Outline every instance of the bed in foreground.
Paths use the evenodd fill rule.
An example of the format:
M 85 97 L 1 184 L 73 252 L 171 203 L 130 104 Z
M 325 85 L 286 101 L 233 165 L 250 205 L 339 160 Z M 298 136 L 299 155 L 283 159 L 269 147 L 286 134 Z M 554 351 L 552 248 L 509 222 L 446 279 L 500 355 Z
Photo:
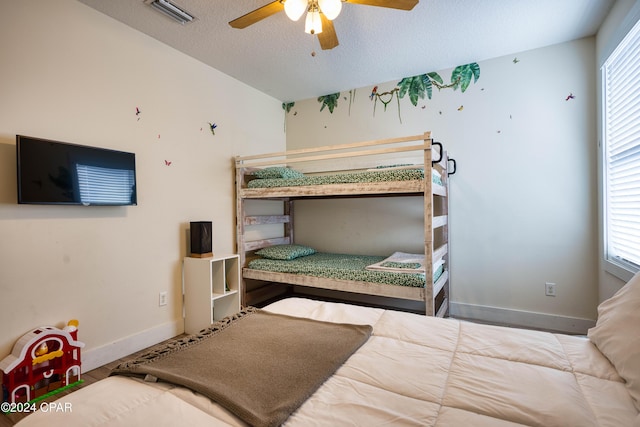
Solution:
M 295 298 L 278 301 L 262 310 L 247 310 L 238 322 L 228 321 L 223 330 L 232 330 L 253 317 L 258 325 L 289 318 L 301 323 L 282 333 L 287 336 L 297 333 L 313 342 L 316 335 L 326 340 L 332 326 L 346 329 L 348 345 L 340 350 L 329 350 L 329 376 L 310 388 L 318 387 L 290 416 L 280 414 L 286 426 L 388 425 L 427 426 L 616 426 L 640 426 L 638 408 L 640 397 L 640 341 L 637 329 L 640 319 L 640 279 L 638 275 L 612 298 L 599 306 L 599 322 L 589 333 L 589 338 L 484 325 L 386 310 Z M 80 426 L 247 425 L 233 413 L 199 393 L 164 382 L 149 382 L 117 374 L 60 399 L 73 405 L 70 413 L 36 413 L 24 419 L 19 426 Z M 195 364 L 220 368 L 231 373 L 239 367 L 233 361 L 244 358 L 237 346 L 219 347 L 209 357 Z M 264 372 L 283 364 L 292 377 L 318 366 L 316 362 L 298 364 L 293 360 L 279 362 L 263 347 L 255 349 L 257 359 L 264 362 Z M 180 353 L 174 348 L 182 346 L 192 349 L 201 346 L 202 337 L 191 337 L 148 356 L 148 360 L 166 361 Z M 129 375 L 161 377 L 165 374 L 143 358 L 120 368 Z M 257 378 L 248 378 L 255 383 L 240 400 L 253 397 L 257 389 L 276 391 L 289 374 L 276 373 L 267 384 Z M 280 355 L 300 350 L 284 339 L 275 346 Z M 242 394 L 241 388 L 225 391 L 224 384 L 216 384 L 225 401 L 233 394 Z M 247 416 L 244 405 L 239 408 L 232 403 L 229 407 L 243 418 Z M 313 356 L 322 355 L 325 343 L 309 350 Z M 266 424 L 267 418 L 249 421 L 257 425 Z M 200 373 L 196 372 L 188 382 L 198 382 Z M 261 331 L 254 328 L 252 332 L 258 341 Z M 254 375 L 269 375 L 257 368 Z M 201 335 L 218 335 L 208 330 Z M 215 379 L 199 382 L 215 383 Z M 277 417 L 270 421 L 279 424 Z

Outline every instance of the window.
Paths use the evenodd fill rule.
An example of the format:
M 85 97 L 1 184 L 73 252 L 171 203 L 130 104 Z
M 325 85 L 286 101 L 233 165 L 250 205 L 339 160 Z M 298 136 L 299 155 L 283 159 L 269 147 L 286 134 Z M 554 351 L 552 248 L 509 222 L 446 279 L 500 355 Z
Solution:
M 602 69 L 604 96 L 603 120 L 604 140 L 604 208 L 605 256 L 608 261 L 631 272 L 640 271 L 640 77 L 640 21 L 634 27 L 618 46 L 604 64 Z

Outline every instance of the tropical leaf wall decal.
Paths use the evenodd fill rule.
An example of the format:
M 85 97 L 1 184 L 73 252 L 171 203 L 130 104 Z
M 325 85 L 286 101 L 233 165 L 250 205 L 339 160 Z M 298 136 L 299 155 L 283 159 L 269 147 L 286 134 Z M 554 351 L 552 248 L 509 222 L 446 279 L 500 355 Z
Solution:
M 473 78 L 474 83 L 480 78 L 480 66 L 476 63 L 471 63 L 456 67 L 452 72 L 450 84 L 445 85 L 441 76 L 437 72 L 432 72 L 416 76 L 403 78 L 398 84 L 400 91 L 398 95 L 401 98 L 408 94 L 412 105 L 417 106 L 418 100 L 426 98 L 431 99 L 434 85 L 440 90 L 446 88 L 452 88 L 456 91 L 459 87 L 462 92 L 466 91 Z
M 418 99 L 425 99 L 425 93 L 429 100 L 432 96 L 432 80 L 443 85 L 443 81 L 437 72 L 432 72 L 416 76 L 403 78 L 398 84 L 399 92 L 398 94 L 399 98 L 403 98 L 408 93 L 412 105 L 417 106 Z
M 288 103 L 282 103 L 282 108 L 286 111 L 284 112 L 289 113 L 291 109 L 295 104 L 295 102 L 290 102 Z
M 403 78 L 398 84 L 399 90 L 398 96 L 403 99 L 406 94 L 409 94 L 409 98 L 412 104 L 416 106 L 419 98 L 424 99 L 426 93 L 429 99 L 431 99 L 432 93 L 432 86 L 431 81 L 426 74 L 416 76 Z
M 453 90 L 461 89 L 461 92 L 465 92 L 473 80 L 474 84 L 480 78 L 480 66 L 475 62 L 458 66 L 452 71 L 450 83 L 446 84 L 440 75 L 436 71 L 410 77 L 406 77 L 397 83 L 397 87 L 391 91 L 386 92 L 382 94 L 377 94 L 377 86 L 373 89 L 370 99 L 377 101 L 379 98 L 384 105 L 386 110 L 386 106 L 396 94 L 398 101 L 408 95 L 410 101 L 413 106 L 417 106 L 419 99 L 432 98 L 434 85 L 439 90 L 447 88 L 453 88 Z M 318 102 L 322 104 L 320 110 L 322 112 L 326 106 L 332 114 L 337 105 L 340 94 L 339 92 L 333 94 L 321 96 L 317 98 Z M 289 110 L 286 106 L 291 104 L 283 104 L 283 108 L 288 112 Z M 350 105 L 354 99 L 350 98 Z M 374 116 L 375 114 L 375 102 L 374 104 Z M 389 97 L 383 99 L 385 95 Z
M 426 75 L 433 81 L 434 85 L 435 85 L 440 88 L 442 84 L 443 86 L 444 84 L 444 82 L 441 76 L 436 72 L 431 72 Z
M 283 102 L 282 105 L 283 110 L 285 111 L 284 126 L 284 132 L 286 132 L 286 116 L 291 110 L 294 107 L 295 103 L 296 102 L 287 102 L 289 103 Z
M 318 102 L 323 104 L 322 105 L 319 111 L 323 111 L 326 106 L 332 114 L 334 109 L 337 105 L 340 94 L 339 92 L 337 93 L 331 94 L 318 97 Z
M 472 77 L 475 84 L 480 76 L 480 68 L 478 64 L 474 62 L 469 64 L 459 66 L 454 69 L 451 76 L 451 80 L 453 84 L 453 89 L 457 90 L 460 86 L 461 92 L 465 92 L 471 82 Z

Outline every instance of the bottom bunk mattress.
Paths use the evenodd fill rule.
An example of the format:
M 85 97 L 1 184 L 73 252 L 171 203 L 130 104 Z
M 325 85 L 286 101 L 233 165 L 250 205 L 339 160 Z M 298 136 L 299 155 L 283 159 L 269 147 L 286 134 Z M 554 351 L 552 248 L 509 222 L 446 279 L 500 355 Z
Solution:
M 311 276 L 331 279 L 348 280 L 394 285 L 399 286 L 424 288 L 425 284 L 425 273 L 404 273 L 370 270 L 366 267 L 382 263 L 387 257 L 379 256 L 340 254 L 319 252 L 289 260 L 259 258 L 249 261 L 248 269 Z M 444 271 L 444 266 L 442 262 L 434 264 L 433 275 L 433 282 L 437 281 Z
M 601 426 L 616 427 L 638 425 L 640 415 L 624 378 L 589 338 L 493 326 L 340 303 L 331 303 L 291 297 L 268 305 L 263 312 L 309 321 L 365 327 L 364 332 L 372 334 L 305 400 L 283 422 L 284 427 L 305 426 L 447 426 L 503 427 L 512 426 L 579 427 Z M 19 426 L 178 426 L 244 426 L 248 423 L 239 418 L 233 405 L 227 408 L 194 390 L 166 382 L 149 382 L 126 376 L 113 376 L 60 398 L 72 410 L 52 413 L 39 411 L 25 418 Z M 277 355 L 293 345 L 286 330 L 274 345 L 253 348 L 254 364 L 268 367 L 279 362 Z M 243 373 L 238 363 L 225 364 L 213 355 L 201 361 L 200 366 L 223 364 L 226 369 Z M 315 362 L 304 359 L 296 363 L 286 362 L 292 372 L 315 369 Z M 163 354 L 174 356 L 176 343 L 169 343 L 154 351 L 154 359 L 164 360 Z M 277 372 L 268 380 L 255 380 L 257 387 L 274 387 L 282 381 Z M 181 339 L 188 349 L 201 345 L 199 335 Z M 228 397 L 241 393 L 234 386 L 220 388 Z M 232 357 L 240 350 L 234 345 L 220 347 Z M 612 339 L 625 328 L 615 328 L 604 332 Z M 145 365 L 144 356 L 137 363 Z M 618 338 L 630 341 L 626 335 Z M 313 348 L 312 353 L 324 353 Z

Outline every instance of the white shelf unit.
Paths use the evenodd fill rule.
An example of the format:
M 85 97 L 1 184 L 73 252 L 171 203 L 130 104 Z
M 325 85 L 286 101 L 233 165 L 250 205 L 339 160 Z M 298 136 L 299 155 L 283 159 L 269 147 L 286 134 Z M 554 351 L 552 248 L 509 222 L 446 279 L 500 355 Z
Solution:
M 205 258 L 199 258 L 185 257 L 183 263 L 183 289 L 185 333 L 192 334 L 210 326 L 213 322 L 234 314 L 240 310 L 240 271 L 239 256 L 235 254 L 231 254 Z

